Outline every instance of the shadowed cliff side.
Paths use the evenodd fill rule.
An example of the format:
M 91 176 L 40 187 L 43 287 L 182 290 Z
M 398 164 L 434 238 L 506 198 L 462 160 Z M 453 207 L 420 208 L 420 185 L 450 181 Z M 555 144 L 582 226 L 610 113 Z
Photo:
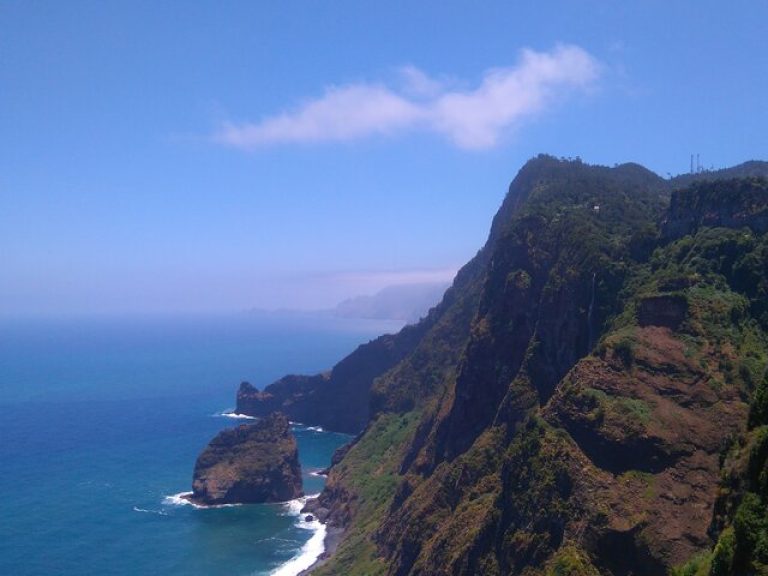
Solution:
M 426 319 L 416 326 L 407 326 L 395 335 L 384 335 L 362 345 L 326 373 L 309 376 L 299 375 L 288 375 L 259 391 L 248 383 L 242 383 L 237 394 L 236 412 L 252 416 L 263 416 L 275 410 L 283 411 L 291 420 L 314 425 L 339 432 L 356 433 L 362 430 L 368 420 L 369 392 L 374 379 L 403 359 L 415 346 L 432 320 L 432 312 Z
M 400 395 L 389 392 L 385 397 L 372 392 L 374 380 L 412 355 L 415 359 L 405 361 L 399 369 L 403 375 L 399 382 L 409 381 L 405 374 L 414 364 L 451 365 L 457 350 L 464 341 L 466 330 L 453 330 L 454 317 L 462 317 L 465 325 L 471 318 L 479 289 L 478 284 L 483 279 L 492 248 L 508 222 L 497 214 L 486 244 L 471 261 L 461 269 L 438 305 L 429 311 L 428 315 L 417 323 L 405 327 L 395 335 L 385 335 L 359 347 L 326 373 L 309 376 L 289 374 L 260 391 L 248 383 L 242 383 L 238 391 L 236 412 L 254 416 L 263 416 L 275 410 L 283 411 L 292 420 L 314 425 L 341 432 L 358 433 L 369 423 L 371 406 L 374 413 L 401 401 L 411 405 L 419 394 L 430 394 L 435 383 L 430 380 L 443 378 L 435 374 L 425 379 L 413 376 L 418 382 L 415 389 Z M 511 186 L 498 214 L 512 214 L 523 202 L 530 189 L 526 180 L 533 179 L 541 172 L 541 168 L 521 171 L 522 184 L 516 180 Z M 442 360 L 428 360 L 423 354 L 440 353 L 437 346 L 429 343 L 441 330 L 450 343 L 446 345 L 447 357 Z M 543 165 L 559 161 L 543 155 L 538 161 Z
M 484 267 L 464 289 L 453 293 L 452 304 L 403 361 L 375 381 L 370 421 L 364 433 L 333 468 L 320 500 L 332 523 L 348 527 L 344 542 L 317 574 L 660 574 L 712 545 L 709 528 L 718 492 L 721 449 L 745 429 L 748 401 L 765 368 L 766 238 L 757 219 L 743 220 L 744 198 L 753 198 L 749 214 L 758 214 L 768 203 L 763 180 L 697 185 L 672 195 L 672 204 L 695 206 L 697 226 L 681 238 L 661 238 L 659 227 L 680 217 L 665 208 L 671 184 L 633 164 L 611 169 L 541 157 L 527 164 L 509 190 L 524 187 L 498 213 L 489 242 L 473 264 Z M 715 221 L 706 215 L 721 210 Z

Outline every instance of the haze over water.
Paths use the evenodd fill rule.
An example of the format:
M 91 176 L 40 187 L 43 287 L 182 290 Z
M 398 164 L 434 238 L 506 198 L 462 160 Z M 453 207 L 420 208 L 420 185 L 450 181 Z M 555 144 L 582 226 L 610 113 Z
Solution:
M 363 341 L 395 327 L 381 323 L 302 319 L 258 319 L 251 316 L 222 317 L 13 321 L 0 324 L 0 460 L 5 468 L 0 478 L 3 518 L 0 528 L 0 574 L 239 575 L 266 574 L 293 558 L 312 535 L 284 505 L 258 505 L 202 510 L 173 504 L 167 497 L 190 489 L 192 468 L 199 452 L 221 428 L 241 423 L 218 415 L 233 405 L 238 382 L 245 378 L 261 386 L 287 372 L 314 372 L 328 368 Z M 315 431 L 299 425 L 295 426 L 307 495 L 321 491 L 323 479 L 309 474 L 327 465 L 334 449 L 349 439 L 346 435 Z

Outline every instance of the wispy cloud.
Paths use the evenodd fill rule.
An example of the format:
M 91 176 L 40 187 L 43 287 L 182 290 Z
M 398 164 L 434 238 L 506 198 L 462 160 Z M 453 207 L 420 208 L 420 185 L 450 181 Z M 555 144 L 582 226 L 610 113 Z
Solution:
M 293 110 L 265 118 L 257 123 L 225 123 L 215 135 L 216 141 L 236 147 L 249 148 L 281 144 L 338 141 L 349 141 L 375 135 L 393 135 L 407 131 L 422 131 L 440 134 L 459 147 L 467 149 L 482 149 L 496 146 L 506 131 L 573 92 L 589 88 L 599 76 L 600 66 L 590 54 L 578 46 L 561 45 L 548 52 L 538 52 L 528 49 L 522 51 L 516 65 L 509 67 L 492 69 L 485 72 L 479 86 L 473 89 L 458 89 L 411 66 L 401 69 L 402 86 L 396 88 L 380 84 L 361 83 L 328 87 L 321 97 L 307 102 Z
M 382 288 L 386 286 L 440 283 L 448 283 L 452 281 L 458 271 L 458 267 L 446 267 L 448 268 L 393 270 L 335 272 L 322 275 L 321 280 L 341 285 L 354 286 L 360 289 Z

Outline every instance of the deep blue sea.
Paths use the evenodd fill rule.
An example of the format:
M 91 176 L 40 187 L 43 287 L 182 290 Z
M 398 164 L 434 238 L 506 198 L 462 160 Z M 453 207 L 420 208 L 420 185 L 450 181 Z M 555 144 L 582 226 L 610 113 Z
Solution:
M 193 465 L 198 454 L 220 429 L 242 423 L 220 415 L 233 407 L 239 381 L 248 380 L 260 388 L 286 373 L 313 373 L 330 367 L 359 344 L 397 327 L 389 323 L 325 319 L 266 317 L 242 314 L 225 317 L 104 318 L 0 320 L 0 575 L 228 575 L 291 574 L 320 544 L 318 526 L 299 520 L 297 505 L 254 505 L 208 509 L 178 504 L 172 496 L 190 490 Z M 327 466 L 334 449 L 350 439 L 345 435 L 316 430 L 297 424 L 293 427 L 298 441 L 307 495 L 321 491 L 323 479 L 310 473 Z

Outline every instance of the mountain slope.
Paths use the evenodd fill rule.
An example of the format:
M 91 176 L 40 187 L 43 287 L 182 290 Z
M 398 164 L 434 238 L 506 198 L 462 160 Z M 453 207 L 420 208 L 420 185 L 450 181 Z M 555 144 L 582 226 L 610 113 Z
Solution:
M 671 185 L 635 164 L 605 169 L 541 156 L 522 168 L 494 222 L 488 243 L 459 277 L 411 352 L 372 383 L 371 419 L 364 433 L 332 470 L 320 502 L 331 522 L 348 527 L 345 539 L 331 560 L 317 574 L 514 574 L 519 573 L 658 574 L 712 545 L 709 527 L 718 493 L 721 453 L 729 438 L 745 433 L 749 398 L 765 370 L 765 242 L 760 213 L 768 203 L 765 180 L 704 183 L 672 194 L 671 206 L 689 206 L 697 225 L 674 234 L 667 233 L 685 218 L 667 207 Z

